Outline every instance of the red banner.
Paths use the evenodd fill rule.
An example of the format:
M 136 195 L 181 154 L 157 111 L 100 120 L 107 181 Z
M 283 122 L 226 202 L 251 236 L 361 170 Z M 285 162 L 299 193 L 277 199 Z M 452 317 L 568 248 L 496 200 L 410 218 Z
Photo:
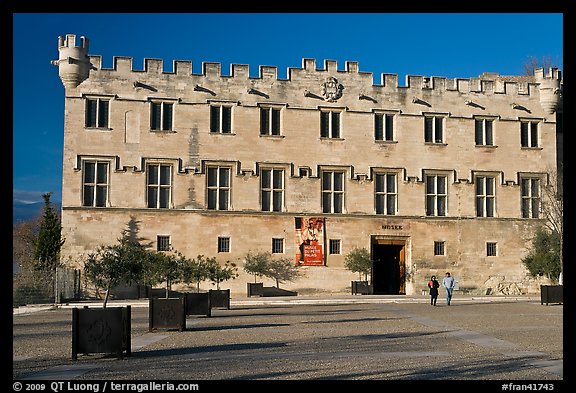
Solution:
M 303 266 L 324 266 L 324 245 L 325 241 L 324 237 L 325 219 L 320 217 L 295 217 L 295 223 L 296 241 L 297 245 L 296 252 L 296 264 Z

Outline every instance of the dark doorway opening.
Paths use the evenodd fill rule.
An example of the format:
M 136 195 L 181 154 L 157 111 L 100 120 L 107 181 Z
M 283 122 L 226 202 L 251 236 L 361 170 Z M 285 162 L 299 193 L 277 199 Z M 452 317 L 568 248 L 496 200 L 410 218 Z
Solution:
M 404 259 L 404 244 L 380 244 L 383 242 L 377 241 L 372 244 L 372 258 L 373 262 L 372 275 L 373 294 L 379 294 L 392 295 L 401 294 L 405 294 Z

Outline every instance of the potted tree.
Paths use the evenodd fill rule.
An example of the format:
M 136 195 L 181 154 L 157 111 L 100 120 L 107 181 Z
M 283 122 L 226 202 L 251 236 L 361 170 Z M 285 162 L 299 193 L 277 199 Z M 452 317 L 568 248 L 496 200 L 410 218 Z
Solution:
M 354 247 L 345 257 L 344 266 L 351 271 L 359 274 L 360 281 L 352 281 L 351 284 L 352 294 L 372 294 L 372 285 L 369 285 L 368 276 L 371 272 L 372 266 L 372 262 L 369 251 L 365 248 Z
M 209 290 L 210 302 L 212 308 L 217 308 L 215 307 L 230 309 L 230 289 L 220 289 L 220 283 L 228 280 L 238 278 L 238 269 L 235 263 L 227 261 L 222 265 L 217 261 L 215 257 L 207 258 L 207 268 L 208 278 L 216 288 L 215 290 Z
M 263 282 L 258 282 L 258 277 L 264 277 L 268 269 L 269 262 L 271 259 L 271 253 L 269 252 L 260 251 L 255 253 L 250 252 L 245 256 L 243 269 L 246 273 L 254 275 L 254 283 L 247 283 L 247 297 L 256 296 L 263 296 Z
M 95 252 L 89 254 L 85 262 L 84 271 L 86 278 L 99 288 L 105 288 L 105 293 L 102 308 L 73 308 L 72 335 L 72 358 L 76 361 L 78 353 L 115 353 L 120 357 L 131 355 L 131 306 L 121 307 L 107 307 L 110 289 L 120 284 L 128 284 L 139 281 L 142 276 L 144 263 L 153 256 L 144 246 L 130 237 L 125 230 L 118 240 L 118 244 L 98 247 Z
M 210 295 L 209 292 L 200 292 L 200 283 L 208 279 L 209 272 L 208 265 L 209 265 L 208 260 L 204 255 L 199 255 L 193 259 L 186 259 L 183 269 L 183 282 L 190 284 L 195 283 L 196 285 L 196 292 L 186 292 L 184 295 L 186 299 L 186 315 L 204 315 L 210 317 L 211 313 Z
M 263 296 L 296 296 L 298 292 L 286 290 L 280 288 L 280 283 L 292 281 L 301 275 L 297 267 L 290 258 L 269 258 L 267 266 L 264 275 L 269 278 L 274 279 L 276 283 L 276 287 L 263 287 Z
M 167 253 L 155 252 L 151 258 L 148 258 L 144 271 L 144 279 L 146 283 L 152 286 L 165 282 L 165 298 L 149 296 L 149 330 L 158 329 L 176 329 L 182 332 L 186 327 L 186 300 L 184 296 L 178 296 L 170 297 L 171 286 L 182 281 L 184 276 L 184 267 L 187 263 L 186 257 L 179 253 Z

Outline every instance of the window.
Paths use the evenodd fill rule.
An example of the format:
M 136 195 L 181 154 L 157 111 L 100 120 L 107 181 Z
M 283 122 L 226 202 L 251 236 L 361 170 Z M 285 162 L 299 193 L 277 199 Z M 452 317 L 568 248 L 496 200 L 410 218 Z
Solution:
M 487 247 L 487 256 L 497 256 L 497 243 L 493 242 L 488 242 L 486 243 Z
M 494 217 L 495 195 L 495 178 L 491 177 L 478 176 L 476 179 L 476 217 Z
M 493 125 L 494 121 L 491 119 L 475 119 L 475 144 L 480 145 L 493 146 Z
M 321 138 L 341 138 L 340 127 L 340 112 L 332 111 L 321 111 Z
M 170 208 L 171 190 L 171 165 L 159 164 L 149 164 L 147 167 L 147 208 Z
M 156 130 L 167 131 L 172 130 L 173 107 L 173 103 L 159 102 L 152 102 L 151 105 L 151 130 Z
M 522 218 L 539 218 L 540 202 L 540 178 L 522 178 L 521 181 L 521 202 Z
M 434 241 L 434 255 L 437 256 L 445 255 L 445 242 L 443 241 Z
M 341 254 L 341 240 L 339 239 L 330 239 L 329 242 L 329 253 L 333 255 L 336 255 Z
M 208 209 L 217 210 L 229 210 L 230 194 L 230 167 L 207 167 L 207 187 Z
M 272 253 L 284 253 L 284 239 L 282 238 L 273 238 L 272 241 Z
M 230 238 L 228 237 L 218 237 L 218 252 L 221 253 L 229 253 L 230 251 Z
M 396 174 L 386 174 L 380 173 L 375 175 L 375 204 L 376 214 L 396 215 L 397 200 L 396 179 Z
M 437 116 L 425 116 L 424 120 L 425 140 L 426 143 L 443 143 L 443 117 Z
M 436 175 L 429 176 L 426 176 L 426 216 L 445 216 L 446 214 L 447 191 L 446 182 L 446 176 Z
M 394 114 L 388 114 L 376 113 L 374 119 L 375 136 L 375 140 L 380 141 L 393 141 L 393 136 Z
M 344 172 L 338 171 L 324 171 L 322 174 L 322 205 L 324 213 L 343 213 L 344 197 Z
M 521 147 L 538 147 L 538 122 L 534 121 L 521 121 Z
M 83 161 L 83 185 L 82 206 L 98 207 L 104 207 L 107 205 L 108 197 L 108 177 L 109 163 L 106 161 Z
M 280 169 L 263 169 L 261 172 L 261 199 L 262 211 L 274 211 L 279 212 L 283 210 L 284 184 L 284 170 Z
M 260 135 L 280 135 L 280 109 L 276 108 L 260 108 Z
M 232 106 L 216 105 L 210 105 L 210 132 L 214 133 L 218 133 L 229 134 L 232 132 Z
M 170 236 L 162 235 L 158 235 L 157 238 L 157 251 L 169 251 L 170 249 Z
M 99 99 L 86 99 L 85 126 L 87 127 L 109 128 L 109 100 Z

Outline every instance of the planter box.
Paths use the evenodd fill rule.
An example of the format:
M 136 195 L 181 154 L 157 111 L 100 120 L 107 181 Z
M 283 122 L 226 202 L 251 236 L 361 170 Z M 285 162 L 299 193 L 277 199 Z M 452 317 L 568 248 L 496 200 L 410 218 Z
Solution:
M 188 292 L 183 294 L 186 299 L 186 315 L 203 315 L 211 318 L 211 301 L 209 292 L 197 293 Z
M 263 296 L 263 283 L 247 283 L 247 295 L 248 297 L 257 296 Z
M 72 308 L 72 359 L 77 360 L 77 354 L 87 354 L 96 353 L 115 354 L 120 358 L 131 355 L 131 306 L 124 307 L 92 308 Z
M 263 292 L 262 296 L 264 297 L 285 296 L 297 296 L 297 292 L 283 289 L 275 287 L 263 287 Z
M 209 290 L 210 304 L 210 308 L 221 308 L 230 309 L 230 289 L 223 290 L 222 289 L 218 290 Z
M 368 281 L 352 281 L 351 284 L 351 290 L 353 295 L 356 294 L 372 294 L 372 285 L 369 284 Z
M 563 285 L 541 285 L 541 304 L 558 303 L 563 304 Z
M 149 331 L 156 329 L 175 329 L 182 331 L 186 329 L 186 297 L 181 297 L 177 298 L 149 298 Z

